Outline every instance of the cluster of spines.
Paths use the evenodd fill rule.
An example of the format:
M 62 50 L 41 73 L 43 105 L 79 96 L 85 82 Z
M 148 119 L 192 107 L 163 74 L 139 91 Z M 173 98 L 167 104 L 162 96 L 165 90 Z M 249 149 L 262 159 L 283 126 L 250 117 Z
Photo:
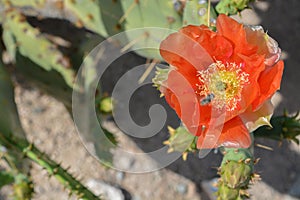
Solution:
M 250 3 L 256 1 L 254 0 L 220 0 L 220 1 L 216 6 L 216 11 L 219 13 L 223 13 L 227 15 L 231 15 L 238 14 L 243 10 L 250 7 L 249 6 Z
M 293 141 L 298 144 L 299 144 L 299 139 L 296 137 L 300 135 L 300 118 L 299 112 L 292 116 L 286 111 L 284 111 L 284 114 L 280 116 L 275 116 L 271 118 L 270 122 L 272 126 L 272 127 L 267 126 L 263 126 L 254 131 L 254 136 L 257 137 L 263 137 L 273 139 L 278 141 L 281 142 L 286 139 L 287 140 Z
M 260 180 L 260 176 L 254 172 L 254 164 L 259 160 L 254 160 L 252 155 L 249 149 L 225 148 L 223 152 L 224 155 L 222 163 L 218 170 L 218 174 L 221 176 L 217 184 L 218 190 L 217 192 L 218 200 L 239 200 L 249 198 L 250 195 L 247 191 L 249 185 L 259 180 Z

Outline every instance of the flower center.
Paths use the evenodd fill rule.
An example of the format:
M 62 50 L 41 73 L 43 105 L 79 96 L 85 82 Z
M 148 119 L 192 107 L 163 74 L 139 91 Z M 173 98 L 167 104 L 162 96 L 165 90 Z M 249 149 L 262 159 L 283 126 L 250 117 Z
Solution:
M 241 99 L 241 93 L 244 86 L 249 83 L 248 74 L 241 70 L 242 64 L 238 65 L 235 63 L 229 63 L 223 64 L 221 61 L 217 61 L 209 66 L 206 70 L 198 71 L 199 81 L 202 83 L 197 85 L 200 91 L 199 93 L 201 96 L 205 96 L 201 101 L 201 105 L 205 105 L 210 103 L 214 106 L 219 109 L 226 107 L 226 110 L 231 111 L 237 108 L 237 104 Z

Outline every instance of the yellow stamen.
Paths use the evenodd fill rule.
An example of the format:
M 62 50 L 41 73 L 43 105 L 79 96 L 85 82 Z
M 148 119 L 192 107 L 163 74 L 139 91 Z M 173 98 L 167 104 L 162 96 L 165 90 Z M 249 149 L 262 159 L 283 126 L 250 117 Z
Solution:
M 221 109 L 225 106 L 227 111 L 231 111 L 237 108 L 237 104 L 241 99 L 241 93 L 244 86 L 249 83 L 248 74 L 241 70 L 242 64 L 238 65 L 235 63 L 222 63 L 221 61 L 217 61 L 209 66 L 206 70 L 198 71 L 199 81 L 202 83 L 198 85 L 199 90 L 200 90 L 199 94 L 206 97 L 209 96 L 214 96 L 209 103 L 210 103 L 217 108 Z

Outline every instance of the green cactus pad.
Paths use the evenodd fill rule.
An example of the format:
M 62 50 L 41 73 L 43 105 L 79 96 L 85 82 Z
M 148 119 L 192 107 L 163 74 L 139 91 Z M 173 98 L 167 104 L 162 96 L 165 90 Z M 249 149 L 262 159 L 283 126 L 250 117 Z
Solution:
M 249 149 L 243 148 L 224 148 L 223 152 L 224 156 L 222 163 L 223 164 L 229 161 L 234 161 L 238 162 L 242 160 L 251 159 L 252 161 L 252 155 Z
M 86 28 L 94 31 L 104 37 L 105 37 L 109 36 L 104 25 L 100 8 L 99 1 L 97 0 L 64 0 L 64 8 L 72 12 L 73 12 L 74 15 L 78 17 L 77 25 L 86 27 Z
M 9 9 L 7 13 L 5 22 L 3 26 L 6 31 L 10 31 L 15 41 L 16 49 L 23 55 L 29 58 L 34 62 L 43 68 L 47 71 L 54 70 L 60 73 L 64 78 L 67 84 L 72 87 L 75 75 L 74 71 L 71 68 L 69 60 L 60 52 L 56 46 L 51 43 L 48 39 L 39 32 L 39 30 L 33 27 L 27 22 L 25 17 L 19 12 L 15 9 Z M 12 51 L 12 47 L 9 47 L 10 51 Z M 6 44 L 8 43 L 6 40 Z M 8 42 L 11 43 L 11 41 Z
M 8 30 L 4 29 L 6 30 L 3 30 L 2 36 L 3 38 L 3 42 L 6 48 L 7 52 L 13 61 L 14 60 L 15 60 L 16 49 L 17 49 L 14 37 L 12 33 Z
M 182 153 L 182 157 L 184 161 L 185 159 L 186 161 L 188 153 L 193 152 L 194 152 L 197 150 L 196 145 L 197 137 L 193 135 L 183 126 L 180 126 L 176 129 L 174 129 L 170 127 L 168 127 L 169 132 L 170 136 L 169 139 L 164 142 L 164 144 L 169 146 L 168 152 L 172 152 L 174 151 Z
M 183 24 L 186 25 L 200 25 L 202 24 L 209 25 L 212 19 L 216 19 L 217 16 L 215 11 L 213 7 L 211 5 L 210 8 L 210 12 L 208 12 L 208 3 L 205 1 L 202 2 L 198 0 L 190 0 L 186 2 L 186 3 L 183 14 Z M 209 16 L 210 20 L 208 22 L 208 18 Z
M 224 148 L 223 153 L 224 155 L 219 171 L 220 178 L 218 184 L 218 189 L 217 194 L 219 200 L 239 200 L 243 199 L 248 198 L 249 195 L 246 190 L 249 184 L 253 177 L 254 165 L 254 160 L 250 149 L 234 148 Z
M 123 16 L 123 11 L 121 3 L 121 1 L 111 0 L 98 0 L 99 2 L 101 13 L 102 22 L 103 22 L 107 33 L 110 36 L 114 35 L 124 30 L 124 27 L 120 24 L 119 23 L 120 18 Z
M 238 200 L 240 199 L 239 190 L 237 190 L 227 187 L 224 183 L 220 182 L 218 184 L 218 190 L 217 194 L 218 196 L 217 200 Z
M 248 185 L 250 180 L 251 180 L 251 176 L 253 172 L 253 164 L 247 164 L 243 161 L 239 162 L 233 161 L 228 161 L 228 162 L 221 165 L 221 171 L 220 169 L 221 178 L 224 183 L 227 187 L 235 189 L 236 188 L 244 187 Z
M 26 1 L 22 0 L 7 0 L 7 2 L 8 2 L 14 6 L 25 6 L 29 7 L 27 6 L 36 7 L 43 7 L 45 5 L 46 1 L 47 0 L 24 0 Z
M 182 20 L 180 15 L 173 7 L 173 3 L 170 1 L 161 1 L 157 0 L 153 1 L 147 0 L 122 0 L 121 2 L 123 9 L 124 14 L 120 21 L 124 26 L 125 30 L 129 30 L 138 28 L 142 28 L 141 31 L 135 32 L 128 32 L 127 35 L 128 39 L 127 44 L 133 41 L 132 46 L 144 49 L 141 51 L 136 51 L 136 53 L 145 57 L 149 58 L 153 58 L 158 60 L 162 60 L 162 59 L 159 53 L 159 48 L 160 42 L 174 30 L 178 30 L 182 25 Z M 164 28 L 160 30 L 156 29 L 148 29 L 142 30 L 147 27 Z M 148 46 L 152 49 L 145 50 Z

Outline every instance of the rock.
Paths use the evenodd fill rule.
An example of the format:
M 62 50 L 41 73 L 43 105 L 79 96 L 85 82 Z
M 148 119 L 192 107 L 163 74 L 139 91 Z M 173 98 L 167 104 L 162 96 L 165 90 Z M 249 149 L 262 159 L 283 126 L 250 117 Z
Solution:
M 176 187 L 177 192 L 181 194 L 183 194 L 187 193 L 187 185 L 183 183 L 179 183 Z
M 87 187 L 97 195 L 101 195 L 104 199 L 109 200 L 125 200 L 125 198 L 121 190 L 116 187 L 113 186 L 103 182 L 103 181 L 93 179 L 89 179 L 87 182 Z
M 123 180 L 125 175 L 124 172 L 118 171 L 116 174 L 116 178 L 118 182 L 121 182 Z

